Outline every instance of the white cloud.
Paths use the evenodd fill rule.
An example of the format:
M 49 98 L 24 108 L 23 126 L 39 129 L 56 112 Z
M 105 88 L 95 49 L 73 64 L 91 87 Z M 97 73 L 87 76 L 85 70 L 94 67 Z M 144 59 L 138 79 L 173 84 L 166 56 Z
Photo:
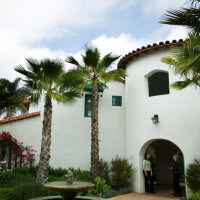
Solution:
M 0 34 L 0 38 L 3 38 L 7 42 L 9 38 L 11 44 L 16 42 L 22 45 L 29 43 L 34 43 L 41 39 L 47 39 L 55 37 L 60 37 L 66 34 L 73 34 L 72 28 L 76 27 L 80 27 L 94 25 L 98 24 L 106 19 L 106 17 L 110 12 L 112 8 L 122 5 L 130 5 L 130 0 L 125 3 L 119 0 L 100 0 L 76 0 L 78 1 L 70 0 L 17 0 L 2 0 L 1 4 L 0 21 L 0 25 L 1 29 Z
M 12 80 L 19 75 L 12 69 L 19 64 L 25 65 L 25 57 L 32 57 L 38 59 L 47 58 L 45 57 L 53 58 L 57 57 L 63 59 L 68 55 L 74 55 L 77 59 L 81 60 L 80 51 L 74 54 L 71 54 L 62 49 L 54 51 L 47 47 L 41 48 L 39 44 L 41 40 L 49 40 L 53 38 L 63 37 L 67 35 L 71 35 L 75 34 L 74 29 L 85 27 L 90 27 L 97 26 L 104 23 L 109 15 L 114 11 L 118 11 L 119 13 L 126 12 L 126 9 L 131 7 L 138 3 L 138 0 L 128 0 L 124 1 L 120 0 L 75 0 L 17 0 L 1 0 L 0 7 L 0 42 L 1 46 L 0 51 L 0 77 L 5 77 Z M 133 35 L 122 32 L 119 36 L 113 37 L 102 35 L 92 40 L 91 42 L 100 49 L 103 55 L 112 52 L 117 55 L 123 55 L 139 47 L 155 42 L 161 41 L 163 33 L 169 32 L 169 33 L 166 39 L 177 39 L 184 36 L 185 32 L 181 27 L 174 27 L 162 26 L 164 27 L 154 31 L 149 37 L 145 38 L 136 39 Z M 173 1 L 175 0 L 169 0 L 165 2 L 158 0 L 148 0 L 143 7 L 143 12 L 147 14 L 152 14 L 152 12 L 163 12 L 167 9 L 174 6 L 180 6 L 184 4 L 185 0 Z
M 107 53 L 113 52 L 113 54 L 119 55 L 123 55 L 128 52 L 144 44 L 144 41 L 142 40 L 137 40 L 131 36 L 131 34 L 122 33 L 117 37 L 112 37 L 108 38 L 106 35 L 102 35 L 99 37 L 91 41 L 91 43 L 98 47 L 101 51 L 104 56 Z
M 148 15 L 159 14 L 157 13 L 161 14 L 166 13 L 166 10 L 172 9 L 176 9 L 181 7 L 185 7 L 187 5 L 186 2 L 188 1 L 184 0 L 176 0 L 178 1 L 173 0 L 169 0 L 165 1 L 161 0 L 147 0 L 149 1 L 144 1 L 143 6 L 142 5 L 143 14 L 147 15 L 150 16 Z
M 38 59 L 49 58 L 53 59 L 54 58 L 58 58 L 64 61 L 67 56 L 71 55 L 81 62 L 82 57 L 81 56 L 84 52 L 83 50 L 77 52 L 73 54 L 63 50 L 53 51 L 48 48 L 32 48 L 28 49 L 24 48 L 17 48 L 12 51 L 13 52 L 5 51 L 0 50 L 0 54 L 3 55 L 0 60 L 1 66 L 5 65 L 13 67 L 7 68 L 1 67 L 1 73 L 5 75 L 0 77 L 6 77 L 12 79 L 17 76 L 20 76 L 12 69 L 18 64 L 22 64 L 24 67 L 26 64 L 25 59 L 30 57 Z M 115 55 L 119 55 L 123 56 L 131 51 L 146 45 L 162 41 L 159 37 L 162 32 L 166 31 L 166 28 L 160 28 L 162 29 L 155 30 L 155 32 L 147 38 L 136 39 L 130 34 L 122 33 L 117 37 L 107 37 L 106 35 L 102 35 L 95 39 L 91 41 L 92 44 L 100 49 L 102 56 L 106 54 L 111 52 Z M 170 30 L 166 38 L 166 40 L 170 40 L 183 38 L 184 39 L 186 35 L 186 30 L 181 27 L 170 27 Z M 67 69 L 71 68 L 72 66 L 66 63 L 65 64 Z M 13 59 L 8 59 L 10 55 Z M 116 68 L 116 62 L 113 68 Z
M 0 77 L 4 77 L 12 79 L 18 75 L 13 71 L 13 67 L 20 63 L 24 64 L 24 58 L 28 56 L 37 58 L 46 57 L 62 57 L 65 53 L 63 50 L 53 51 L 48 48 L 40 48 L 39 45 L 41 40 L 49 40 L 53 38 L 57 38 L 75 34 L 74 29 L 84 27 L 97 26 L 107 20 L 107 16 L 111 13 L 112 9 L 118 9 L 123 10 L 132 5 L 135 0 L 128 0 L 124 2 L 120 0 L 76 0 L 78 1 L 70 0 L 17 0 L 1 0 L 0 7 L 0 39 L 1 43 L 0 54 Z
M 167 37 L 167 40 L 171 40 L 176 39 L 176 40 L 181 39 L 186 39 L 187 35 L 187 29 L 185 27 L 179 26 L 173 26 L 172 28 L 171 26 L 171 31 L 169 33 Z

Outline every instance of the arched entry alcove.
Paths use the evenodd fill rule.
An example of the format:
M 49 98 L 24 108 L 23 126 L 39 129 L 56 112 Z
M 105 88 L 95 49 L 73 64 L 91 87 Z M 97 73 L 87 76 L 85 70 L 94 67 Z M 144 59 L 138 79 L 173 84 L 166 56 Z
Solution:
M 180 148 L 174 143 L 168 140 L 162 139 L 153 139 L 148 141 L 142 146 L 142 147 L 140 151 L 140 164 L 142 167 L 142 163 L 145 153 L 147 153 L 151 155 L 153 159 L 152 163 L 153 163 L 154 178 L 155 186 L 158 194 L 163 192 L 163 193 L 171 195 L 173 192 L 172 186 L 173 182 L 173 174 L 171 170 L 170 169 L 172 165 L 173 161 L 172 158 L 174 154 L 178 154 L 180 159 L 179 161 L 180 163 L 180 171 L 183 177 L 184 173 L 184 156 Z M 141 185 L 140 184 L 141 191 L 145 192 L 144 191 L 144 178 L 142 173 L 140 173 Z M 181 183 L 182 189 L 183 194 L 185 194 L 185 187 L 183 183 Z M 184 178 L 181 178 L 181 182 L 184 182 Z M 141 170 L 142 172 L 142 168 L 141 166 Z

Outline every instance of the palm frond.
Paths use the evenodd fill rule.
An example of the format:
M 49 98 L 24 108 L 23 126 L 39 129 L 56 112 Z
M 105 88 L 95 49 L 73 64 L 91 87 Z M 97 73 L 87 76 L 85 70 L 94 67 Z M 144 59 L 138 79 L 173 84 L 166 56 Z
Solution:
M 78 70 L 71 70 L 67 72 L 62 75 L 60 81 L 58 82 L 61 87 L 59 88 L 64 91 L 69 90 L 73 89 L 72 90 L 76 89 L 78 92 L 78 90 L 82 90 L 83 89 L 83 85 L 84 81 L 83 77 Z
M 76 67 L 80 67 L 81 66 L 79 62 L 72 56 L 67 57 L 65 60 L 68 64 L 69 63 L 75 65 Z
M 197 8 L 197 6 L 200 2 L 200 0 L 188 0 L 191 1 L 191 6 L 195 6 L 193 7 Z
M 200 85 L 196 82 L 196 81 L 188 79 L 184 80 L 186 81 L 181 81 L 173 82 L 175 83 L 171 84 L 171 87 L 175 89 L 180 90 L 184 89 L 189 86 L 195 86 L 196 87 Z
M 0 79 L 0 115 L 5 114 L 6 117 L 11 117 L 17 114 L 18 113 L 25 113 L 27 110 L 23 102 L 29 95 L 29 90 L 23 87 L 19 87 L 21 86 L 19 84 L 21 79 L 19 77 L 12 82 L 6 79 Z
M 183 8 L 179 10 L 173 10 L 167 11 L 167 15 L 166 13 L 160 22 L 160 23 L 164 24 L 173 25 L 179 25 L 184 26 L 189 29 L 189 30 L 194 31 L 199 33 L 200 31 L 200 10 L 196 8 Z
M 112 63 L 116 61 L 116 60 L 120 58 L 120 56 L 112 56 L 110 52 L 109 54 L 105 55 L 100 61 L 98 64 L 97 71 L 98 72 L 102 71 L 101 70 L 105 71 L 110 67 Z
M 105 82 L 116 81 L 120 79 L 124 79 L 127 75 L 125 70 L 121 69 L 114 69 L 116 70 L 112 70 L 108 72 L 105 72 L 101 73 L 100 78 L 101 80 Z
M 98 49 L 92 46 L 86 46 L 85 51 L 85 55 L 82 55 L 83 61 L 85 65 L 85 66 L 90 67 L 91 67 L 94 71 L 97 66 L 99 62 L 100 58 L 100 53 Z
M 70 105 L 74 104 L 76 102 L 77 98 L 80 98 L 81 97 L 81 93 L 78 92 L 74 90 L 75 91 L 71 90 L 67 92 L 64 92 L 61 94 L 53 92 L 50 92 L 45 95 L 47 95 L 53 99 L 57 101 L 56 102 Z

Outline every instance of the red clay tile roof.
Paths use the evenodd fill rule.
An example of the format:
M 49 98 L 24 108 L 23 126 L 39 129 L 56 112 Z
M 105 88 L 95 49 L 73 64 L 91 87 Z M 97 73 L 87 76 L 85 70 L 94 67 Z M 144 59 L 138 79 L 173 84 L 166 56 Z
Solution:
M 29 99 L 27 99 L 23 101 L 23 104 L 28 104 L 29 103 Z
M 151 45 L 150 44 L 145 47 L 146 46 L 140 47 L 142 48 L 137 48 L 137 50 L 133 50 L 133 51 L 127 54 L 123 57 L 120 60 L 118 64 L 117 68 L 120 68 L 125 69 L 127 65 L 134 57 L 138 57 L 140 54 L 144 53 L 148 53 L 148 51 L 154 49 L 154 50 L 158 50 L 159 48 L 175 46 L 180 46 L 184 44 L 185 42 L 184 43 L 183 39 L 182 39 L 178 40 L 179 41 L 173 40 L 170 44 L 170 41 L 160 42 L 159 44 L 153 43 L 155 44 Z
M 125 80 L 121 79 L 118 79 L 117 81 L 122 83 L 125 84 Z
M 3 124 L 15 121 L 20 120 L 21 120 L 33 117 L 41 115 L 40 114 L 40 112 L 36 112 L 28 114 L 27 114 L 14 117 L 6 119 L 0 120 L 0 124 Z

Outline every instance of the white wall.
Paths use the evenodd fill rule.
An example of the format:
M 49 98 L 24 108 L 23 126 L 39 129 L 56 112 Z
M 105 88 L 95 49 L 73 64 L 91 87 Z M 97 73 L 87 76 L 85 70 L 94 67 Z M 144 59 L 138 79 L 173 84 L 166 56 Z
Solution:
M 36 117 L 29 118 L 22 120 L 14 121 L 9 123 L 3 124 L 0 125 L 0 133 L 2 133 L 2 131 L 10 132 L 10 134 L 20 142 L 24 142 L 24 146 L 33 146 L 33 148 L 37 151 L 36 154 L 36 159 L 38 163 L 39 158 L 38 154 L 40 151 L 41 137 L 42 123 L 41 116 L 34 116 Z
M 50 164 L 54 167 L 62 167 L 66 168 L 71 167 L 86 169 L 90 168 L 91 128 L 91 117 L 84 117 L 85 100 L 85 96 L 82 97 L 72 106 L 63 105 L 53 102 L 53 110 L 52 133 L 51 155 Z M 108 85 L 108 89 L 105 89 L 102 97 L 99 97 L 99 128 L 100 150 L 100 156 L 106 160 L 110 160 L 117 155 L 124 157 L 125 155 L 125 97 L 124 93 L 125 85 L 119 82 L 113 82 Z M 24 142 L 25 145 L 30 145 L 37 149 L 39 158 L 42 128 L 43 107 L 40 103 L 39 106 L 30 107 L 30 112 L 41 110 L 41 116 L 22 120 L 1 125 L 0 126 L 0 131 L 10 131 L 11 134 L 19 140 Z M 112 106 L 112 96 L 122 96 L 122 107 Z
M 164 56 L 169 56 L 168 49 L 161 49 L 157 51 L 149 51 L 149 53 L 134 59 L 127 67 L 127 72 L 129 76 L 126 79 L 126 154 L 128 158 L 131 157 L 134 166 L 137 170 L 134 177 L 135 181 L 134 190 L 138 192 L 144 192 L 144 188 L 141 163 L 145 151 L 149 144 L 156 139 L 166 139 L 176 144 L 182 151 L 184 155 L 186 167 L 194 158 L 199 157 L 199 139 L 200 125 L 199 121 L 200 117 L 200 98 L 199 91 L 197 91 L 193 88 L 188 88 L 181 91 L 177 91 L 173 89 L 170 89 L 170 94 L 158 96 L 148 97 L 148 89 L 147 80 L 145 76 L 155 70 L 163 70 L 168 71 L 169 69 L 168 65 L 162 63 L 160 59 Z M 179 79 L 178 77 L 174 75 L 172 71 L 169 71 L 169 78 L 170 84 Z M 151 119 L 155 113 L 159 115 L 159 124 L 156 125 L 152 123 Z

